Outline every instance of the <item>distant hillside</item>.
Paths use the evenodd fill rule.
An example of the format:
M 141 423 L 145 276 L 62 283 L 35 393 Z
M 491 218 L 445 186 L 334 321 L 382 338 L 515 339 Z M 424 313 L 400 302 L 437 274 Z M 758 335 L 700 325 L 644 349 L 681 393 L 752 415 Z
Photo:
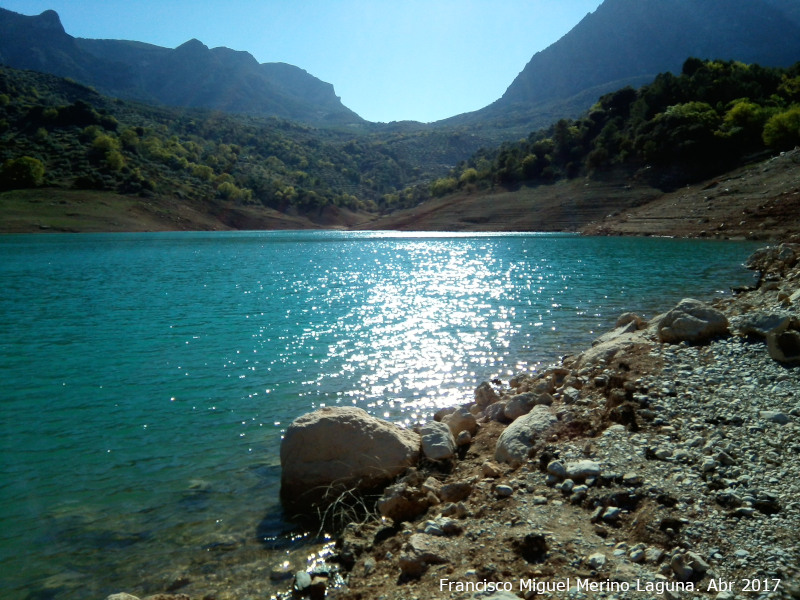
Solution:
M 57 13 L 48 10 L 37 16 L 25 16 L 0 8 L 0 62 L 14 68 L 33 70 L 71 78 L 94 87 L 103 93 L 117 97 L 167 105 L 205 108 L 235 113 L 278 117 L 316 124 L 336 124 L 363 123 L 362 119 L 343 105 L 330 84 L 322 82 L 298 67 L 280 63 L 259 64 L 251 54 L 224 48 L 210 49 L 197 40 L 191 40 L 173 50 L 133 41 L 76 39 L 65 32 Z
M 317 220 L 331 210 L 370 211 L 384 193 L 419 179 L 419 173 L 391 149 L 391 139 L 374 140 L 278 119 L 249 117 L 194 109 L 149 106 L 110 98 L 73 81 L 46 74 L 0 67 L 0 191 L 28 189 L 94 190 L 159 201 L 170 200 L 204 213 L 216 211 L 220 205 L 267 209 Z
M 630 85 L 636 88 L 663 72 L 679 73 L 685 58 L 735 60 L 767 66 L 788 66 L 800 60 L 800 3 L 795 0 L 605 0 L 594 13 L 589 14 L 560 40 L 534 56 L 499 100 L 484 109 L 444 121 L 444 125 L 492 123 L 496 127 L 507 128 L 522 127 L 528 130 L 549 125 L 561 117 L 575 117 L 590 106 L 600 95 Z
M 480 151 L 461 163 L 446 176 L 421 189 L 403 190 L 384 198 L 383 207 L 409 208 L 417 206 L 423 211 L 426 194 L 437 197 L 502 190 L 513 192 L 523 187 L 538 186 L 571 179 L 629 182 L 634 180 L 663 191 L 672 190 L 724 172 L 775 152 L 790 150 L 800 144 L 800 61 L 789 68 L 767 67 L 739 62 L 689 58 L 683 63 L 680 76 L 662 72 L 649 84 L 638 89 L 628 86 L 604 95 L 578 119 L 561 119 L 549 127 L 530 132 L 525 138 Z M 497 211 L 497 206 L 487 207 L 487 212 Z

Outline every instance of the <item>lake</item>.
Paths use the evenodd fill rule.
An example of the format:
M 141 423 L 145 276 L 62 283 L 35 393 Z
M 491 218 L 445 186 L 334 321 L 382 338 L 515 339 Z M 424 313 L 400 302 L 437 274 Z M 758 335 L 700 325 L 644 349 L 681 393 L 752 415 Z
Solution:
M 409 426 L 430 417 L 437 408 L 467 401 L 479 382 L 542 366 L 585 348 L 626 310 L 650 317 L 688 296 L 708 299 L 754 279 L 741 265 L 755 247 L 754 243 L 625 238 L 587 238 L 563 234 L 451 234 L 326 231 L 292 232 L 0 235 L 0 368 L 3 378 L 0 477 L 0 575 L 6 600 L 100 598 L 120 590 L 143 596 L 187 579 L 237 592 L 232 597 L 270 593 L 269 567 L 280 560 L 296 560 L 304 535 L 288 533 L 278 504 L 280 435 L 296 416 L 325 405 L 357 405 L 375 415 Z

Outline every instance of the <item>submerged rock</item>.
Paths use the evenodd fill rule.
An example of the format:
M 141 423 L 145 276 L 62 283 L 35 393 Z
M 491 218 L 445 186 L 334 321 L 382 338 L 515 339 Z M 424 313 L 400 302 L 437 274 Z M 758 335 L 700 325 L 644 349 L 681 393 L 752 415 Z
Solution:
M 301 508 L 316 504 L 325 499 L 333 499 L 345 489 L 367 490 L 386 484 L 419 459 L 420 435 L 374 417 L 357 407 L 327 407 L 297 418 L 288 429 L 282 442 L 280 452 L 282 470 L 281 483 L 281 497 L 284 505 Z

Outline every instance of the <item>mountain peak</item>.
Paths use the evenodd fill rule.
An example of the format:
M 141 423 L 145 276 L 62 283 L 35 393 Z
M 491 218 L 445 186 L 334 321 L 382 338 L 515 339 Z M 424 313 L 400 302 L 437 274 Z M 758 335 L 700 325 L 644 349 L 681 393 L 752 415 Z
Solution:
M 53 10 L 46 10 L 36 17 L 33 17 L 32 23 L 34 27 L 40 30 L 50 31 L 54 31 L 62 34 L 66 33 L 60 20 L 60 18 L 57 12 Z
M 207 51 L 210 49 L 206 45 L 197 39 L 193 38 L 182 44 L 175 49 L 178 51 L 183 51 L 192 52 Z
M 675 0 L 665 3 L 630 0 L 604 0 L 593 13 L 589 14 L 561 39 L 535 55 L 507 90 L 499 102 L 503 104 L 544 102 L 569 98 L 590 88 L 595 88 L 595 96 L 631 83 L 640 84 L 662 71 L 678 72 L 687 57 L 757 62 L 765 66 L 789 66 L 800 56 L 800 30 L 790 17 L 798 11 L 782 0 L 729 0 L 723 4 L 715 0 Z

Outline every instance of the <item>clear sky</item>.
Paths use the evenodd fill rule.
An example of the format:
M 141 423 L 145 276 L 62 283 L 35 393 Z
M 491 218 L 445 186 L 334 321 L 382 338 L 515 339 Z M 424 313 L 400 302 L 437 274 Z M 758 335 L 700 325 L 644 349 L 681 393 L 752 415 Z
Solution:
M 601 4 L 599 0 L 101 0 L 0 0 L 0 7 L 30 16 L 51 8 L 59 13 L 66 32 L 76 37 L 136 40 L 173 48 L 195 37 L 210 47 L 224 46 L 249 52 L 260 62 L 287 62 L 333 85 L 345 105 L 369 121 L 384 122 L 401 120 L 434 121 L 484 107 L 500 97 L 534 54 L 552 44 Z

